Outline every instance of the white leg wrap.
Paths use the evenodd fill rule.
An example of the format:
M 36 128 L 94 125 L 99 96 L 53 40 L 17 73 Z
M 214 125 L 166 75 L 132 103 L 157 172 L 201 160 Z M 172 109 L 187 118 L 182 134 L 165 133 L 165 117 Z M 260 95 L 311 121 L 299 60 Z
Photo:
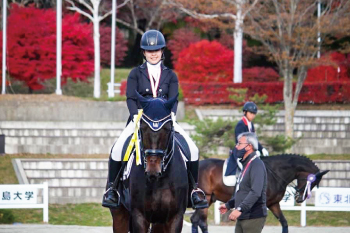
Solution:
M 199 158 L 199 151 L 197 147 L 193 141 L 183 129 L 176 123 L 178 122 L 173 122 L 174 128 L 174 130 L 182 135 L 185 139 L 188 144 L 190 150 L 191 156 L 191 161 L 197 161 Z
M 111 158 L 116 161 L 122 161 L 122 151 L 124 144 L 126 140 L 130 135 L 134 133 L 135 126 L 134 122 L 130 121 L 119 137 L 114 144 L 112 148 L 111 154 Z

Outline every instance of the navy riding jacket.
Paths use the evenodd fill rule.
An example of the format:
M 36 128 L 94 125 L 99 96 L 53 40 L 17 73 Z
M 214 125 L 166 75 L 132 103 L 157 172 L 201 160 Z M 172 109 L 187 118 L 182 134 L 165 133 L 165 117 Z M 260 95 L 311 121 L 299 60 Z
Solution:
M 238 135 L 240 135 L 240 134 L 245 132 L 249 132 L 248 124 L 247 126 L 243 120 L 240 120 L 237 124 L 235 128 L 235 133 L 236 145 L 238 141 Z M 258 142 L 258 149 L 262 154 L 262 149 L 263 149 L 262 145 Z M 253 122 L 251 122 L 252 127 L 251 132 L 255 133 L 255 130 Z
M 151 98 L 153 97 L 149 75 L 146 62 L 141 65 L 133 69 L 130 73 L 127 80 L 126 97 L 127 95 L 127 105 L 130 113 L 129 122 L 132 118 L 132 116 L 138 114 L 138 109 L 141 109 L 141 106 L 138 100 L 136 95 L 135 90 L 141 95 L 146 98 Z M 163 62 L 161 65 L 161 72 L 159 84 L 157 91 L 158 97 L 161 97 L 167 99 L 174 97 L 178 94 L 178 79 L 175 73 L 170 69 L 163 65 Z M 171 111 L 176 114 L 178 102 L 177 101 Z

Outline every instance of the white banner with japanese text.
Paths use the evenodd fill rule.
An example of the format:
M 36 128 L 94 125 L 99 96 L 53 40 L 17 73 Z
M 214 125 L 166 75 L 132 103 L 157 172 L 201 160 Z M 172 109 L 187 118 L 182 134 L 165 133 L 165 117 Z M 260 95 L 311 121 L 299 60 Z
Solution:
M 283 198 L 280 202 L 280 206 L 293 206 L 295 205 L 294 192 L 295 192 L 294 188 L 293 188 L 289 186 L 287 186 L 287 188 Z
M 331 187 L 327 188 L 325 187 L 321 187 L 323 188 L 315 189 L 316 194 L 315 195 L 315 206 L 320 206 L 339 207 L 350 207 L 350 188 L 335 188 Z
M 38 191 L 37 187 L 30 185 L 0 185 L 0 196 L 1 194 L 0 201 L 0 205 L 13 204 L 37 204 L 37 201 Z

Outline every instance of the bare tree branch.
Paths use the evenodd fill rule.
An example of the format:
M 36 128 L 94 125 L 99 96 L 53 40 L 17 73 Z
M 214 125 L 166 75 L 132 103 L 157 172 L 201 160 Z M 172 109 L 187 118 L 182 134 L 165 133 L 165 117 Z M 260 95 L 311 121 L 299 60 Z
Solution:
M 115 20 L 119 23 L 123 24 L 123 25 L 128 27 L 134 30 L 140 34 L 143 35 L 144 33 L 145 32 L 140 29 L 136 27 L 135 27 L 129 23 L 126 22 L 118 18 Z
M 68 2 L 73 6 L 69 7 L 66 8 L 72 11 L 75 11 L 85 16 L 91 20 L 92 21 L 93 21 L 93 17 L 91 15 L 75 6 L 74 2 L 71 0 L 65 0 Z
M 99 17 L 99 21 L 102 21 L 106 18 L 112 14 L 112 10 L 106 13 L 102 16 Z M 118 9 L 126 5 L 130 0 L 125 0 L 123 3 L 118 5 L 117 8 Z
M 175 6 L 176 7 L 185 13 L 189 15 L 194 18 L 198 19 L 202 18 L 203 19 L 212 19 L 221 17 L 224 18 L 230 18 L 235 20 L 236 19 L 236 15 L 230 13 L 214 14 L 204 14 L 196 12 L 186 8 L 180 3 L 175 3 L 174 1 L 170 0 L 166 0 L 165 2 L 169 5 Z

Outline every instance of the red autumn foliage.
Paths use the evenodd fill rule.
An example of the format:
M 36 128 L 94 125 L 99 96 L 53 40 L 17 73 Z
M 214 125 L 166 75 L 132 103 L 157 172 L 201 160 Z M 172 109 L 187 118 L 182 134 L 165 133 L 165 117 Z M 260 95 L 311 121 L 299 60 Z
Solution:
M 186 28 L 182 28 L 174 31 L 172 37 L 168 42 L 167 44 L 167 48 L 171 51 L 172 55 L 172 59 L 173 65 L 175 65 L 178 59 L 180 52 L 186 48 L 187 48 L 192 44 L 196 42 L 200 41 L 200 37 L 196 34 L 190 29 Z
M 111 60 L 111 27 L 105 26 L 101 26 L 100 29 L 100 49 L 101 61 L 101 65 L 106 67 L 110 66 Z M 121 65 L 124 58 L 125 58 L 127 50 L 128 50 L 127 45 L 127 41 L 124 37 L 123 33 L 117 28 L 116 31 L 116 42 L 115 49 L 116 47 L 115 56 L 115 65 Z
M 257 83 L 258 82 L 235 83 L 229 82 L 225 83 L 209 82 L 207 83 L 191 82 L 182 81 L 180 84 L 183 91 L 184 99 L 187 104 L 201 105 L 208 104 L 236 104 L 233 100 L 228 97 L 233 94 L 229 90 L 229 88 L 240 89 L 244 88 L 247 89 L 247 98 L 256 95 L 254 94 L 262 95 L 266 94 L 268 97 L 265 102 L 268 103 L 278 103 L 283 102 L 283 82 Z M 313 103 L 317 104 L 330 103 L 350 103 L 350 82 L 330 82 L 328 83 L 305 83 L 301 91 L 298 102 L 301 103 Z M 294 82 L 293 87 L 295 91 L 296 84 Z
M 275 70 L 271 68 L 259 67 L 251 67 L 253 68 L 249 68 L 243 69 L 243 82 L 277 82 L 279 79 L 279 75 Z
M 175 65 L 175 69 L 181 81 L 204 82 L 227 82 L 232 80 L 233 74 L 233 52 L 222 45 L 218 42 L 214 41 L 210 42 L 207 40 L 202 40 L 202 41 L 192 44 L 187 48 L 182 51 L 179 56 L 178 61 Z
M 333 63 L 329 65 L 322 65 L 312 68 L 309 69 L 307 75 L 306 82 L 321 82 L 346 81 L 350 81 L 349 73 L 350 67 L 350 60 L 346 58 L 347 57 L 343 54 L 336 52 L 334 52 L 329 55 L 325 56 L 321 58 L 321 62 L 328 63 Z
M 55 78 L 56 74 L 56 12 L 52 9 L 38 9 L 34 7 L 21 7 L 12 3 L 9 13 L 8 20 L 7 43 L 7 68 L 10 76 L 25 83 L 30 88 L 35 90 L 44 88 L 41 83 L 45 80 Z M 74 82 L 78 79 L 85 80 L 91 75 L 94 70 L 93 60 L 94 54 L 92 32 L 92 26 L 89 24 L 85 24 L 80 21 L 79 13 L 74 15 L 65 15 L 62 24 L 62 81 L 63 85 L 70 77 Z

